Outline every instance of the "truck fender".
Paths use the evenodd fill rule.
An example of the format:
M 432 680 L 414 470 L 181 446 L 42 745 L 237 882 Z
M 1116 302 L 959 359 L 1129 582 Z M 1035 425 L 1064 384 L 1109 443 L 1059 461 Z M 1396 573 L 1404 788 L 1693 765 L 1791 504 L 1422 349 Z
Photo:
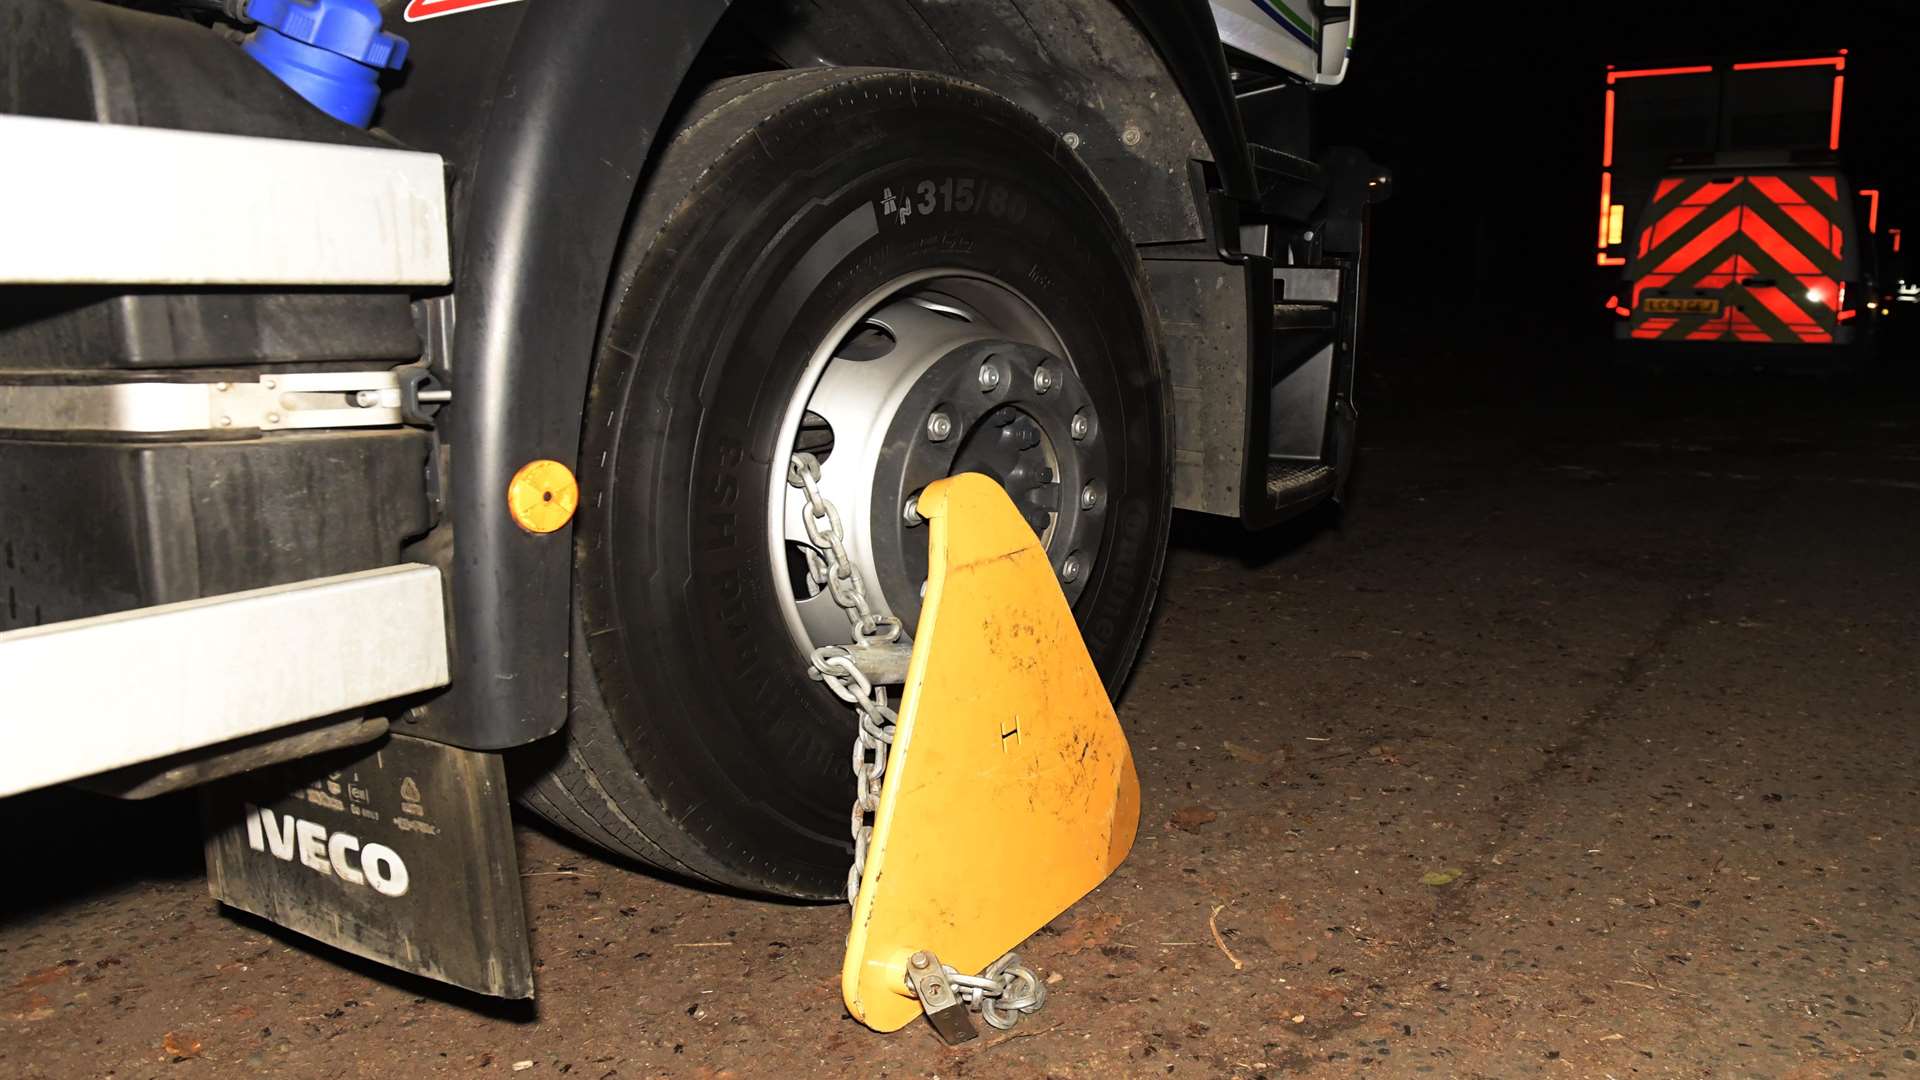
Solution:
M 583 403 L 620 229 L 655 137 L 696 55 L 727 7 L 711 0 L 567 0 L 563 3 L 500 5 L 406 26 L 418 67 L 447 64 L 447 72 L 419 71 L 422 87 L 398 86 L 380 122 L 393 134 L 455 161 L 455 329 L 450 364 L 459 404 L 447 413 L 451 463 L 453 682 L 448 696 L 411 715 L 410 732 L 474 749 L 503 749 L 556 732 L 566 717 L 572 560 L 569 528 L 540 535 L 521 529 L 508 510 L 508 484 L 520 467 L 543 458 L 576 468 Z

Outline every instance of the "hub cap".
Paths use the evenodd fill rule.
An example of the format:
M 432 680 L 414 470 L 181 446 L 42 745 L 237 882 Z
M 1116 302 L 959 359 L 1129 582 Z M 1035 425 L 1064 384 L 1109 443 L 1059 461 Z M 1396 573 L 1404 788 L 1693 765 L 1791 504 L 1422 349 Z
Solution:
M 840 512 L 848 552 L 876 611 L 898 615 L 910 636 L 915 627 L 927 570 L 927 526 L 913 508 L 916 495 L 936 479 L 963 472 L 983 473 L 1002 485 L 1041 540 L 1070 603 L 1090 581 L 1106 511 L 1104 440 L 1089 397 L 1053 330 L 1032 306 L 1004 283 L 974 275 L 935 273 L 896 283 L 859 306 L 815 356 L 789 405 L 784 446 L 812 453 L 821 460 L 820 490 Z M 769 499 L 773 566 L 786 569 L 785 579 L 775 583 L 798 651 L 852 641 L 846 616 L 827 593 L 810 582 L 807 565 L 819 562 L 803 525 L 804 495 L 786 483 L 786 469 L 776 462 Z

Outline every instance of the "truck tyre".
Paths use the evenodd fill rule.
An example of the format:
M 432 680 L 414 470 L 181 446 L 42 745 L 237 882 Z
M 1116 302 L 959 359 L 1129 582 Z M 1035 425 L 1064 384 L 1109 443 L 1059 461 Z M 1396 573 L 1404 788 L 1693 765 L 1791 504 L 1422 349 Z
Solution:
M 806 673 L 812 648 L 852 640 L 846 615 L 815 582 L 824 555 L 797 524 L 806 495 L 786 481 L 796 449 L 820 459 L 821 490 L 840 510 L 850 559 L 875 609 L 897 615 L 911 635 L 925 569 L 926 533 L 906 504 L 929 480 L 960 471 L 987 472 L 1007 488 L 1044 540 L 1108 691 L 1117 693 L 1141 645 L 1162 565 L 1171 511 L 1170 413 L 1144 271 L 1111 203 L 1068 146 L 1025 111 L 986 90 L 941 76 L 881 69 L 806 69 L 727 79 L 692 100 L 677 134 L 663 145 L 626 224 L 585 412 L 576 525 L 571 710 L 565 734 L 538 747 L 522 800 L 540 815 L 594 843 L 684 878 L 752 892 L 820 899 L 843 897 L 850 852 L 852 711 Z

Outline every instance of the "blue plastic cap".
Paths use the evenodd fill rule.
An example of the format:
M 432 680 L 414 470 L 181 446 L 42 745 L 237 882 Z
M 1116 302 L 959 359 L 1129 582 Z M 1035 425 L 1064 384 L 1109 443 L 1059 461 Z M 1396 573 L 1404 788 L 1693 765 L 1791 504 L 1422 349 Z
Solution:
M 399 69 L 406 61 L 408 42 L 382 29 L 382 15 L 374 0 L 250 0 L 245 16 L 258 27 L 245 43 L 244 50 L 313 105 L 342 121 L 363 128 L 370 122 L 379 97 L 378 74 L 383 69 Z
M 272 29 L 288 38 L 378 69 L 398 69 L 404 65 L 408 47 L 406 40 L 383 30 L 383 15 L 374 0 L 251 0 L 245 11 L 246 18 L 257 25 Z

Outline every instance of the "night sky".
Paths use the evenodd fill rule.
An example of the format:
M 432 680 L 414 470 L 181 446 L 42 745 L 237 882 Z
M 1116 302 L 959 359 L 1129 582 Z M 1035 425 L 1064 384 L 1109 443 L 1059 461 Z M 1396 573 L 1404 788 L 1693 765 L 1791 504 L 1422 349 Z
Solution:
M 1322 142 L 1359 145 L 1395 173 L 1395 194 L 1375 215 L 1373 298 L 1388 312 L 1498 317 L 1504 312 L 1539 325 L 1604 325 L 1605 273 L 1593 265 L 1605 67 L 1631 67 L 1848 53 L 1841 156 L 1856 185 L 1883 189 L 1883 223 L 1920 229 L 1920 5 L 1908 0 L 1793 0 L 1639 0 L 1611 3 L 1470 5 L 1427 0 L 1374 0 L 1363 5 L 1348 84 L 1323 96 L 1319 121 Z

